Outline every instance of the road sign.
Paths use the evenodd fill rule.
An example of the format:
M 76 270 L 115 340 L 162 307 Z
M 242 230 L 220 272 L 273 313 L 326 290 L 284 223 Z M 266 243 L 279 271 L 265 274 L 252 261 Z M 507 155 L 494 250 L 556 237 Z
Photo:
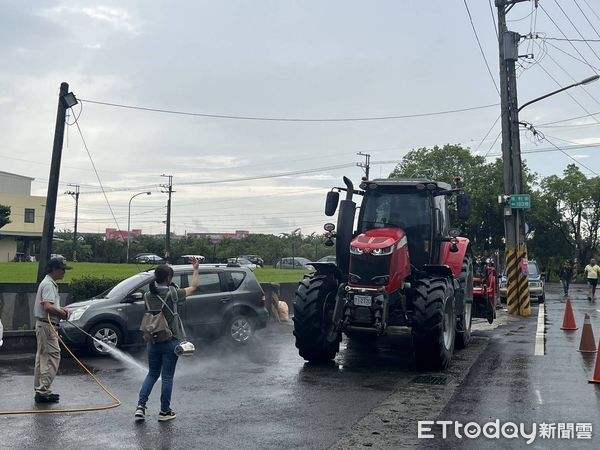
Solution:
M 510 207 L 516 209 L 531 209 L 531 199 L 529 194 L 515 194 L 510 196 Z

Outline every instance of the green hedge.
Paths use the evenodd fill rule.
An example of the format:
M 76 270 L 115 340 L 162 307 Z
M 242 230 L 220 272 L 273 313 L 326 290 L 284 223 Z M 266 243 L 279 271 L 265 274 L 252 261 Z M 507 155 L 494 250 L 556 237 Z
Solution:
M 125 278 L 115 278 L 99 277 L 90 275 L 86 275 L 79 278 L 73 279 L 70 284 L 73 302 L 88 299 L 100 294 L 114 286 Z

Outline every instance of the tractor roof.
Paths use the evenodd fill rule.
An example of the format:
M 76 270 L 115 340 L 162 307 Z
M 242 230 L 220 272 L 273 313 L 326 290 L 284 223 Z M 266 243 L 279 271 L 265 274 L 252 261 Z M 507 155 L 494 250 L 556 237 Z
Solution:
M 451 190 L 451 185 L 444 182 L 434 181 L 426 179 L 376 179 L 374 180 L 368 180 L 362 183 L 361 184 L 361 188 L 365 189 L 369 187 L 369 185 L 374 185 L 384 187 L 413 187 L 417 188 L 417 186 L 421 185 L 435 185 L 437 189 L 444 190 Z

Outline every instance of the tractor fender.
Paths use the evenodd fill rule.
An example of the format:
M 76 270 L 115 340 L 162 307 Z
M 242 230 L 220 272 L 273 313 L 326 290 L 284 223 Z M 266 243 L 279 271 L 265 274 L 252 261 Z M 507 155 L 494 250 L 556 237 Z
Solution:
M 469 239 L 462 237 L 457 237 L 457 243 L 458 251 L 454 252 L 451 251 L 452 244 L 448 242 L 443 246 L 441 264 L 447 266 L 451 269 L 454 278 L 460 278 L 461 276 L 462 266 L 464 258 L 470 248 L 470 243 Z
M 455 277 L 453 272 L 449 266 L 444 264 L 424 264 L 423 269 L 429 276 L 433 275 L 445 277 L 449 278 L 452 281 Z
M 343 275 L 339 268 L 335 264 L 329 263 L 320 263 L 312 262 L 311 264 L 315 269 L 317 275 L 322 275 L 333 276 L 339 283 L 342 279 Z

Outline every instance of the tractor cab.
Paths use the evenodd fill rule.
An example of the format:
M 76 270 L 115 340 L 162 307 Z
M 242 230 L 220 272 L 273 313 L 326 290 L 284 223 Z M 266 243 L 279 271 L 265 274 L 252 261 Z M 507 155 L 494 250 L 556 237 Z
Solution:
M 362 183 L 365 190 L 362 206 L 359 214 L 357 232 L 362 233 L 383 228 L 398 228 L 403 230 L 406 236 L 412 265 L 420 268 L 435 261 L 440 256 L 434 251 L 437 247 L 431 244 L 436 239 L 443 236 L 447 236 L 449 225 L 449 215 L 446 197 L 442 192 L 452 192 L 450 185 L 443 183 L 433 183 L 425 180 L 405 181 L 376 180 Z

